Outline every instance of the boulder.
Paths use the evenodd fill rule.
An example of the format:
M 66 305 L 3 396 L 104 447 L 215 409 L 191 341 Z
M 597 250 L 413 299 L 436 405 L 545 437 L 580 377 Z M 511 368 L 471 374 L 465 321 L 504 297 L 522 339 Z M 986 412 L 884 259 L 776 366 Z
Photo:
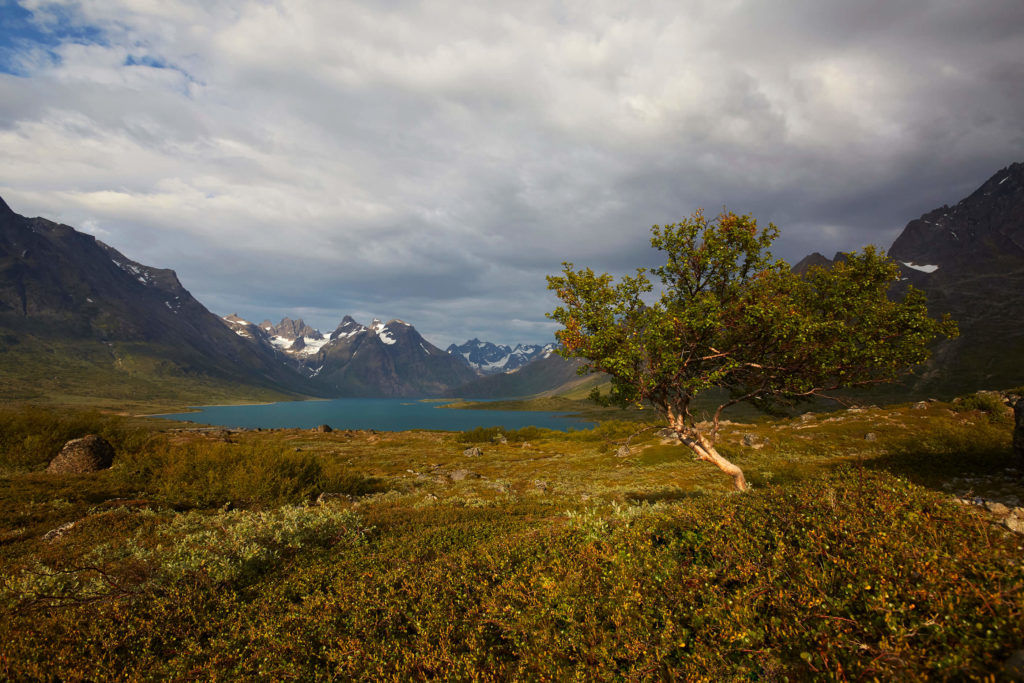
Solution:
M 616 452 L 616 457 L 629 457 L 630 453 L 630 449 L 627 445 L 623 445 L 618 448 Z
M 483 455 L 483 451 L 478 447 L 475 446 L 467 448 L 463 451 L 463 455 L 467 457 L 478 457 Z
M 323 424 L 313 428 L 313 431 L 321 433 L 329 433 L 333 431 L 332 427 L 326 424 Z
M 87 473 L 109 468 L 113 463 L 115 453 L 112 445 L 99 435 L 92 434 L 81 438 L 68 441 L 57 456 L 50 462 L 46 472 L 60 474 Z

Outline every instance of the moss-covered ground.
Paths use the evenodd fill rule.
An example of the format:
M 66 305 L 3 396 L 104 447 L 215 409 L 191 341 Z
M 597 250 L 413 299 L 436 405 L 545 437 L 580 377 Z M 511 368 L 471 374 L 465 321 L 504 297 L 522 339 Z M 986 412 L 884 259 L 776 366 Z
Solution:
M 729 492 L 727 478 L 636 421 L 606 422 L 596 429 L 565 434 L 543 430 L 405 433 L 189 430 L 168 423 L 77 411 L 17 407 L 0 410 L 0 678 L 14 680 L 993 680 L 1024 645 L 1024 539 L 952 498 L 953 493 L 1024 502 L 1024 486 L 1010 447 L 1010 426 L 1001 413 L 963 404 L 928 403 L 723 425 L 719 448 L 745 470 L 755 489 L 743 495 Z M 42 471 L 65 438 L 102 432 L 119 451 L 114 468 L 95 474 L 57 476 Z

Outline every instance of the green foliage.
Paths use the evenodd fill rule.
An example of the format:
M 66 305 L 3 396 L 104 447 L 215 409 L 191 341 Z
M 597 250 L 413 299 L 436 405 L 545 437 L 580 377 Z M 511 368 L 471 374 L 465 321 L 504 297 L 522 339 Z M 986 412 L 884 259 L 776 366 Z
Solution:
M 524 442 L 556 435 L 557 431 L 530 426 L 514 430 L 507 430 L 499 425 L 490 427 L 479 427 L 459 433 L 456 438 L 461 443 L 490 443 L 503 436 L 510 442 Z
M 233 444 L 205 442 L 175 445 L 164 440 L 153 444 L 144 452 L 129 454 L 122 458 L 112 474 L 126 485 L 133 485 L 167 500 L 189 505 L 216 506 L 229 502 L 235 505 L 270 507 L 307 500 L 324 491 L 361 495 L 374 490 L 374 483 L 367 478 L 341 472 L 329 474 L 321 457 L 309 452 L 296 452 L 286 444 L 278 442 Z
M 584 371 L 602 371 L 612 376 L 611 398 L 621 403 L 650 403 L 666 414 L 686 416 L 691 402 L 701 392 L 719 386 L 729 393 L 721 408 L 743 400 L 767 409 L 785 406 L 828 390 L 893 380 L 928 357 L 928 344 L 938 335 L 956 335 L 953 322 L 928 319 L 923 293 L 910 288 L 901 301 L 891 301 L 886 294 L 897 277 L 896 265 L 870 246 L 860 254 L 850 254 L 831 269 L 814 269 L 805 277 L 796 276 L 784 261 L 773 261 L 768 248 L 778 233 L 774 225 L 759 231 L 755 219 L 726 212 L 710 221 L 699 211 L 681 223 L 653 228 L 652 246 L 665 254 L 666 264 L 652 271 L 662 283 L 656 298 L 644 268 L 614 283 L 612 276 L 564 264 L 563 275 L 548 277 L 548 285 L 564 304 L 548 315 L 564 327 L 556 333 L 564 356 L 585 359 Z

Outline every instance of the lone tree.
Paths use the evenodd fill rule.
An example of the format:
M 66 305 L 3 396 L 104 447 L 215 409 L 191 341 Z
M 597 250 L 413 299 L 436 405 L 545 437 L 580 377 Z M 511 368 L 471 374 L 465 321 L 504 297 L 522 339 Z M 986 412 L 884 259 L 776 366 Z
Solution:
M 829 269 L 817 268 L 800 277 L 783 261 L 773 259 L 768 249 L 779 232 L 773 224 L 759 231 L 754 218 L 725 211 L 710 221 L 700 210 L 681 223 L 653 227 L 651 245 L 668 257 L 665 265 L 651 271 L 662 283 L 658 294 L 642 268 L 616 282 L 613 277 L 563 263 L 562 276 L 548 276 L 548 285 L 564 304 L 548 315 L 564 327 L 555 334 L 564 357 L 585 359 L 581 372 L 604 372 L 612 378 L 609 399 L 618 404 L 650 404 L 664 416 L 677 438 L 703 460 L 719 466 L 741 491 L 749 488 L 741 469 L 721 455 L 714 446 L 722 411 L 743 401 L 765 410 L 777 410 L 837 389 L 893 381 L 929 357 L 928 344 L 939 335 L 955 337 L 958 328 L 947 316 L 940 321 L 928 318 L 924 293 L 909 287 L 899 301 L 888 298 L 889 286 L 898 278 L 898 267 L 873 247 L 849 255 Z M 709 428 L 700 428 L 690 409 L 695 396 L 716 386 L 724 391 Z

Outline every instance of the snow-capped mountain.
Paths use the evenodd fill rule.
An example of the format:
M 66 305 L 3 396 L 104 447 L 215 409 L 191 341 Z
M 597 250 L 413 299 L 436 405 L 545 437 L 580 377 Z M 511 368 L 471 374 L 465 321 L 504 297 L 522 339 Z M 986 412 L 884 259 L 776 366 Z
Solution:
M 375 318 L 367 327 L 346 315 L 334 331 L 327 336 L 307 325 L 301 320 L 284 319 L 277 326 L 265 321 L 258 326 L 234 315 L 224 317 L 224 322 L 238 335 L 261 347 L 273 349 L 290 365 L 305 376 L 322 391 L 339 396 L 422 396 L 437 395 L 474 378 L 476 374 L 459 358 L 453 358 L 423 338 L 412 325 L 398 319 L 385 322 Z
M 519 344 L 513 348 L 507 345 L 499 345 L 474 338 L 460 345 L 450 345 L 447 349 L 447 353 L 456 356 L 462 357 L 468 365 L 481 374 L 488 375 L 515 371 L 538 357 L 545 357 L 553 352 L 555 348 L 554 344 L 542 345 L 527 345 Z

